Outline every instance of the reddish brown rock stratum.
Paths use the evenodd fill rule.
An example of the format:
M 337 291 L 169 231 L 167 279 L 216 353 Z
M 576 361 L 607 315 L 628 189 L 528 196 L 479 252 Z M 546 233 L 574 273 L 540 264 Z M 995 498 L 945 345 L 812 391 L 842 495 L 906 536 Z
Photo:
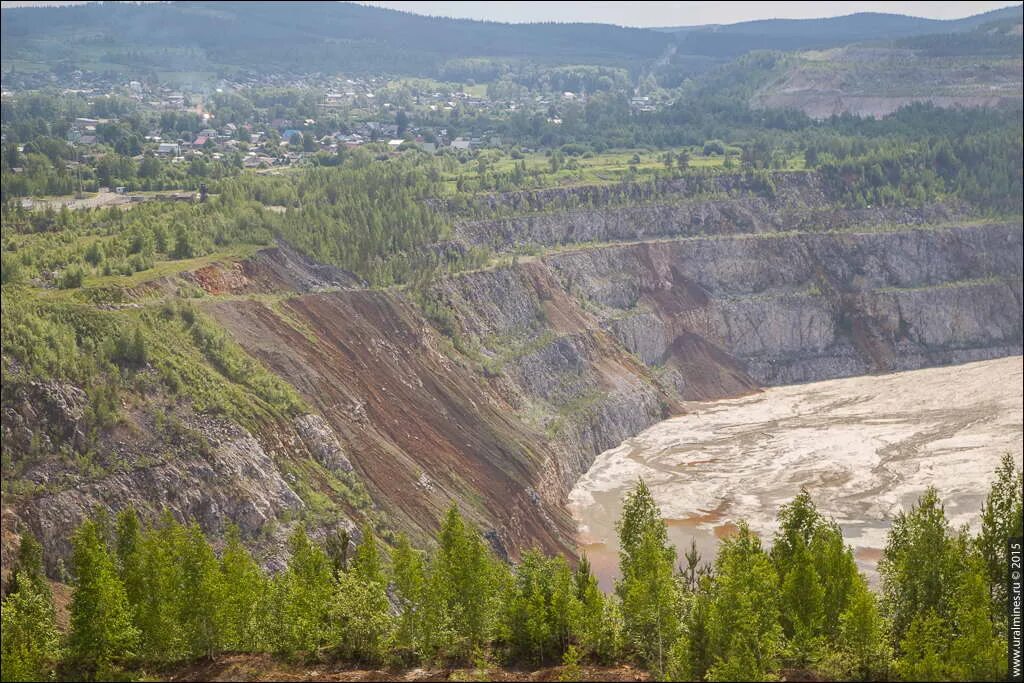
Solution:
M 568 492 L 598 454 L 682 409 L 684 401 L 736 396 L 766 387 L 1021 354 L 1022 232 L 1019 220 L 983 222 L 962 204 L 846 209 L 830 199 L 828 186 L 814 173 L 773 174 L 770 192 L 744 174 L 671 181 L 651 199 L 630 185 L 484 195 L 489 205 L 456 220 L 452 246 L 486 246 L 501 256 L 528 247 L 540 255 L 506 259 L 479 270 L 440 276 L 418 287 L 369 290 L 348 272 L 316 263 L 281 243 L 240 261 L 205 262 L 202 268 L 153 280 L 121 293 L 125 306 L 157 305 L 183 287 L 208 293 L 197 301 L 242 347 L 297 390 L 309 407 L 241 423 L 194 407 L 180 396 L 139 394 L 123 407 L 121 423 L 97 434 L 95 451 L 106 467 L 94 474 L 71 471 L 60 449 L 83 441 L 83 388 L 54 382 L 5 383 L 3 452 L 42 452 L 23 472 L 24 493 L 4 500 L 3 530 L 29 527 L 42 541 L 53 571 L 75 526 L 97 506 L 115 510 L 131 505 L 152 516 L 165 507 L 181 519 L 194 518 L 215 538 L 233 521 L 269 568 L 282 567 L 286 535 L 301 520 L 317 535 L 343 526 L 357 537 L 359 523 L 373 519 L 381 532 L 406 531 L 417 545 L 430 546 L 444 510 L 456 503 L 498 551 L 513 558 L 530 545 L 572 553 L 574 526 L 564 506 Z M 6 562 L 17 535 L 0 536 Z

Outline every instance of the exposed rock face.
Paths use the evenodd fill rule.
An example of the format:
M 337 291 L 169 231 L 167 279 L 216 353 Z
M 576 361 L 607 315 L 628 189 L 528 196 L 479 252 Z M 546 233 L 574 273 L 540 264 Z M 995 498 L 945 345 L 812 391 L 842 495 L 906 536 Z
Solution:
M 1006 55 L 999 59 L 955 58 L 933 54 L 927 49 L 917 50 L 902 48 L 851 45 L 845 47 L 801 53 L 790 58 L 783 74 L 765 85 L 750 99 L 753 106 L 768 108 L 799 109 L 812 118 L 822 119 L 845 113 L 861 116 L 882 117 L 912 103 L 926 102 L 938 107 L 957 108 L 1020 106 L 1022 94 L 1022 64 L 1019 56 Z
M 23 380 L 15 373 L 5 376 L 3 430 L 5 469 L 16 474 L 18 488 L 4 495 L 2 550 L 2 568 L 6 572 L 16 552 L 18 535 L 28 529 L 43 543 L 49 570 L 56 576 L 57 563 L 70 557 L 70 538 L 75 528 L 98 508 L 114 513 L 131 506 L 144 518 L 153 519 L 167 509 L 180 521 L 195 521 L 216 540 L 230 523 L 238 526 L 242 536 L 269 568 L 283 567 L 285 539 L 295 521 L 309 509 L 300 495 L 293 469 L 315 461 L 347 483 L 358 481 L 334 433 L 319 415 L 309 414 L 266 425 L 256 435 L 227 417 L 194 412 L 187 404 L 167 403 L 157 396 L 151 403 L 124 405 L 119 421 L 99 429 L 88 416 L 86 392 L 72 384 L 51 381 Z M 355 509 L 347 512 L 344 503 L 332 523 L 354 529 Z
M 88 399 L 84 391 L 74 385 L 66 383 L 34 381 L 8 389 L 11 395 L 5 402 L 2 429 L 4 452 L 28 452 L 35 450 L 53 451 L 62 443 L 80 444 L 84 442 L 82 423 Z
M 275 247 L 263 250 L 242 264 L 247 274 L 253 279 L 270 281 L 279 284 L 280 288 L 291 291 L 305 292 L 339 288 L 352 288 L 366 285 L 352 273 L 337 267 L 318 263 L 284 243 L 280 243 Z
M 1019 353 L 1021 334 L 1021 229 L 1013 224 L 994 224 L 954 229 L 925 229 L 885 233 L 693 240 L 578 251 L 545 258 L 567 284 L 600 307 L 602 324 L 647 364 L 686 363 L 688 353 L 675 353 L 673 346 L 696 337 L 736 359 L 760 385 L 799 382 Z
M 329 424 L 374 498 L 396 524 L 422 542 L 428 542 L 447 506 L 456 501 L 485 529 L 494 529 L 506 548 L 526 547 L 535 543 L 550 550 L 566 550 L 572 523 L 555 506 L 546 511 L 529 491 L 545 447 L 535 430 L 525 430 L 503 398 L 486 387 L 472 370 L 440 350 L 446 344 L 409 303 L 382 292 L 353 291 L 300 296 L 287 302 L 289 315 L 302 320 L 316 337 L 303 336 L 259 302 L 213 304 L 209 309 L 250 352 L 293 383 Z
M 151 464 L 141 464 L 100 477 L 79 481 L 76 485 L 35 495 L 16 511 L 22 522 L 43 544 L 52 570 L 57 559 L 70 553 L 69 535 L 81 521 L 98 508 L 115 511 L 131 506 L 145 515 L 154 515 L 166 508 L 180 520 L 195 519 L 208 533 L 219 535 L 230 521 L 237 524 L 245 538 L 253 539 L 263 532 L 268 522 L 278 519 L 287 512 L 298 513 L 304 506 L 272 458 L 249 432 L 228 421 L 209 417 L 198 417 L 190 427 L 202 431 L 210 446 L 202 451 L 191 450 Z
M 578 208 L 504 219 L 463 220 L 452 245 L 490 245 L 502 252 L 523 244 L 562 247 L 503 266 L 441 278 L 412 298 L 403 290 L 367 291 L 342 271 L 318 266 L 282 246 L 229 269 L 196 276 L 211 291 L 297 293 L 277 302 L 209 297 L 203 305 L 247 351 L 296 388 L 313 412 L 251 429 L 171 403 L 172 428 L 157 419 L 153 406 L 127 407 L 126 421 L 104 431 L 95 450 L 105 474 L 89 477 L 55 457 L 20 462 L 19 478 L 33 488 L 4 513 L 4 530 L 23 524 L 42 537 L 51 560 L 67 552 L 66 538 L 90 508 L 136 506 L 151 515 L 166 506 L 182 519 L 193 517 L 215 535 L 228 520 L 238 523 L 269 566 L 280 565 L 281 540 L 293 518 L 327 496 L 338 508 L 315 523 L 353 528 L 370 503 L 346 487 L 360 481 L 390 525 L 429 545 L 449 504 L 458 504 L 498 552 L 512 558 L 535 544 L 550 552 L 572 552 L 574 526 L 564 507 L 566 493 L 597 454 L 676 412 L 687 401 L 737 396 L 763 387 L 1022 353 L 1022 232 L 1020 223 L 971 223 L 969 208 L 943 205 L 854 211 L 834 208 L 816 175 L 778 173 L 764 192 L 764 177 L 722 176 L 687 179 L 659 189 L 657 200 L 643 204 L 642 188 L 624 186 L 518 193 L 481 198 L 490 213 L 534 210 L 549 205 Z M 30 382 L 4 386 L 4 456 L 58 451 L 61 445 L 83 440 L 84 393 L 72 385 Z M 434 303 L 430 320 L 413 301 L 424 297 Z
M 510 193 L 492 198 L 486 209 L 500 212 L 522 207 L 531 212 L 506 218 L 464 221 L 457 224 L 456 235 L 470 245 L 487 246 L 499 251 L 525 245 L 554 246 L 592 242 L 633 241 L 659 238 L 785 232 L 825 232 L 859 226 L 907 226 L 939 223 L 964 217 L 967 207 L 936 204 L 914 207 L 836 208 L 819 175 L 808 173 L 776 173 L 764 176 L 726 175 L 689 178 L 660 182 L 650 191 L 656 197 L 652 202 L 621 206 L 622 202 L 631 199 L 627 189 L 579 192 L 572 190 L 546 190 L 533 193 Z M 568 210 L 543 210 L 545 200 L 556 206 L 568 206 Z
M 339 472 L 352 472 L 352 465 L 329 425 L 320 415 L 311 414 L 298 417 L 294 421 L 297 432 L 309 447 L 312 454 L 318 462 L 330 471 Z
M 1016 223 L 922 228 L 923 212 L 908 227 L 824 234 L 769 230 L 756 234 L 732 233 L 589 247 L 552 253 L 512 265 L 454 276 L 434 283 L 426 294 L 444 308 L 452 346 L 399 292 L 343 292 L 307 295 L 288 302 L 288 314 L 315 331 L 315 342 L 300 336 L 262 304 L 217 304 L 210 309 L 245 347 L 293 383 L 326 418 L 373 495 L 400 527 L 431 537 L 444 506 L 456 500 L 510 556 L 535 543 L 552 550 L 572 545 L 562 506 L 566 492 L 598 453 L 680 409 L 680 401 L 735 396 L 764 386 L 1021 354 L 1021 228 Z
M 215 263 L 183 274 L 184 279 L 195 284 L 210 294 L 248 294 L 270 292 L 301 292 L 320 291 L 359 287 L 364 285 L 354 274 L 341 268 L 317 263 L 282 242 L 276 246 L 261 250 L 250 258 L 240 262 L 228 263 Z

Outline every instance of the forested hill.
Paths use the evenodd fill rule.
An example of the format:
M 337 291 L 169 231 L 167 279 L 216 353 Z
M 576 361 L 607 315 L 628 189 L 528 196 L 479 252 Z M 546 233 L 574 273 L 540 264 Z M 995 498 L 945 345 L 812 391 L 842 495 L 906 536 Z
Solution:
M 777 50 L 794 50 L 824 48 L 858 42 L 899 39 L 925 35 L 963 33 L 993 22 L 1008 20 L 1021 21 L 1022 6 L 1018 5 L 954 20 L 939 20 L 884 13 L 858 13 L 845 16 L 815 19 L 778 19 L 749 21 L 727 25 L 680 27 L 661 29 L 676 35 L 679 53 L 719 57 L 729 57 L 760 49 Z
M 606 63 L 629 66 L 658 57 L 672 40 L 672 36 L 655 31 L 596 24 L 511 24 L 429 17 L 348 3 L 282 2 L 175 2 L 140 5 L 91 4 L 79 7 L 7 9 L 3 11 L 3 60 L 7 60 L 130 63 L 174 64 L 179 69 L 245 65 L 246 69 L 285 68 L 298 71 L 390 72 L 429 75 L 437 74 L 447 60 L 475 57 L 501 57 L 551 63 Z
M 627 28 L 603 24 L 561 23 L 512 24 L 426 16 L 351 3 L 283 2 L 169 2 L 144 4 L 94 3 L 80 6 L 4 9 L 2 27 L 4 70 L 63 64 L 100 72 L 132 73 L 151 68 L 179 71 L 315 72 L 380 73 L 455 77 L 473 60 L 528 61 L 543 64 L 599 64 L 630 68 L 634 74 L 672 48 L 676 54 L 720 59 L 729 58 L 754 50 L 796 50 L 838 46 L 861 41 L 893 40 L 925 35 L 962 33 L 995 21 L 1021 19 L 1021 5 L 956 20 L 944 21 L 881 13 L 863 13 L 825 19 L 748 21 L 730 25 L 653 29 Z

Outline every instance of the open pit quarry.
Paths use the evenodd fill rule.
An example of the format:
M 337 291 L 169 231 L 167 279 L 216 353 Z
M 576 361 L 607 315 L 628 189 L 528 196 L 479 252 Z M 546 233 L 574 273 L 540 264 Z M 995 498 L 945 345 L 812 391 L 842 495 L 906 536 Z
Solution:
M 218 434 L 207 457 L 181 452 L 155 465 L 36 495 L 6 514 L 19 516 L 57 555 L 67 551 L 60 541 L 93 505 L 167 507 L 218 532 L 223 517 L 266 546 L 269 565 L 288 525 L 315 496 L 343 496 L 334 476 L 361 482 L 376 514 L 423 546 L 431 543 L 443 512 L 454 500 L 500 553 L 512 559 L 529 546 L 575 554 L 578 526 L 568 509 L 569 493 L 604 451 L 665 439 L 694 442 L 721 423 L 731 440 L 721 444 L 742 474 L 734 485 L 718 460 L 692 503 L 684 486 L 673 494 L 682 507 L 666 511 L 680 519 L 734 500 L 732 515 L 775 504 L 793 493 L 797 482 L 768 480 L 745 508 L 744 481 L 805 466 L 816 477 L 856 475 L 846 486 L 879 486 L 877 504 L 885 515 L 929 476 L 904 458 L 889 479 L 876 479 L 875 462 L 859 452 L 788 449 L 797 434 L 844 425 L 840 439 L 899 430 L 898 444 L 920 431 L 954 429 L 945 439 L 980 438 L 981 432 L 961 432 L 960 390 L 942 396 L 943 374 L 928 375 L 936 388 L 930 403 L 902 394 L 917 406 L 895 405 L 896 395 L 867 398 L 873 387 L 904 387 L 915 374 L 877 375 L 1010 357 L 1009 366 L 982 364 L 977 372 L 1015 372 L 1016 423 L 1003 430 L 1019 443 L 1022 334 L 1022 225 L 1020 217 L 994 218 L 961 204 L 855 209 L 839 207 L 815 173 L 778 173 L 771 184 L 740 174 L 670 181 L 649 196 L 628 185 L 520 192 L 482 197 L 476 211 L 454 212 L 450 249 L 488 246 L 497 256 L 491 266 L 439 278 L 421 291 L 365 289 L 347 274 L 312 263 L 282 245 L 240 262 L 216 264 L 178 278 L 208 290 L 202 305 L 245 350 L 297 389 L 311 413 L 290 423 L 270 421 L 251 429 L 197 415 L 192 425 Z M 607 453 L 581 485 L 595 496 L 614 494 L 655 462 L 646 456 L 624 470 L 607 467 Z M 794 431 L 773 427 L 771 440 L 741 427 L 748 408 L 765 420 L 787 409 Z M 74 422 L 72 389 L 38 388 L 52 395 L 47 420 Z M 897 415 L 891 426 L 873 425 L 869 413 L 877 404 Z M 351 514 L 335 523 L 355 528 L 365 510 L 350 505 Z M 837 383 L 792 386 L 853 377 L 849 402 Z M 423 314 L 424 298 L 446 312 L 443 322 Z M 297 488 L 294 473 L 298 462 L 305 463 L 306 489 Z M 855 510 L 871 504 L 869 491 L 851 502 Z M 973 507 L 981 490 L 957 491 Z M 26 413 L 19 424 L 31 431 L 34 417 Z M 840 522 L 853 514 L 836 507 Z M 680 415 L 637 438 L 646 428 Z M 960 483 L 982 485 L 981 475 Z

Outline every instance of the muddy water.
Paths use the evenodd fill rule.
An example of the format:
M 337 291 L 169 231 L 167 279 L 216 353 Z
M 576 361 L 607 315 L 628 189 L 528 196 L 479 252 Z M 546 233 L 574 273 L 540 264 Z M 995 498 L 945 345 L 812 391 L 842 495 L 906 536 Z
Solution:
M 648 484 L 668 521 L 669 535 L 681 553 L 695 539 L 705 559 L 713 558 L 717 539 L 731 532 L 742 518 L 768 543 L 776 530 L 776 509 L 806 487 L 821 510 L 838 521 L 861 566 L 872 578 L 892 519 L 902 509 L 907 509 L 930 483 L 938 487 L 952 524 L 975 526 L 994 468 L 1003 452 L 1011 452 L 1020 466 L 1022 449 L 1022 360 L 1021 356 L 956 366 L 775 388 L 741 399 L 689 404 L 687 415 L 666 420 L 600 455 L 572 491 L 569 505 L 578 522 L 580 549 L 590 557 L 605 589 L 613 584 L 617 564 L 614 527 L 625 491 L 641 476 Z

